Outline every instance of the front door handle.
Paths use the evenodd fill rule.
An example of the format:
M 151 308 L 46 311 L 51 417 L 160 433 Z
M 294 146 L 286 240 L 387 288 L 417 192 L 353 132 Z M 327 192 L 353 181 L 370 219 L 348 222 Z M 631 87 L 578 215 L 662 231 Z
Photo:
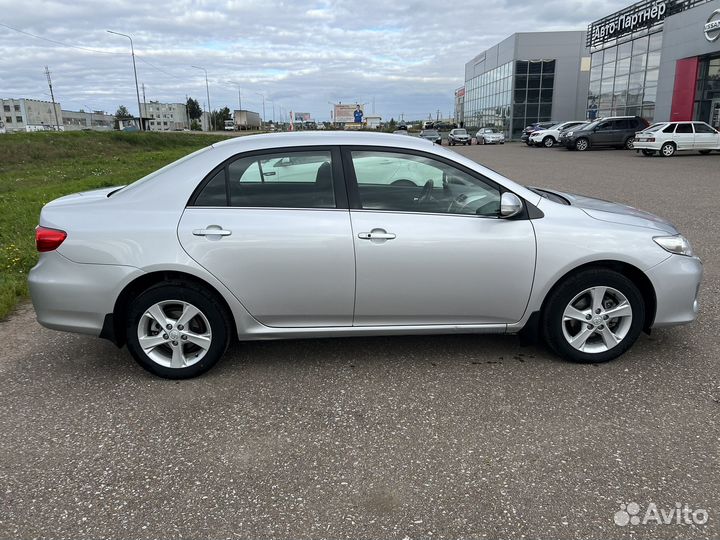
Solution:
M 374 229 L 369 232 L 358 233 L 358 238 L 368 240 L 391 240 L 396 238 L 396 235 L 393 233 L 389 233 L 382 229 Z
M 206 229 L 196 229 L 192 231 L 192 234 L 196 236 L 228 236 L 232 234 L 232 232 L 228 230 L 224 230 L 219 228 L 208 228 Z

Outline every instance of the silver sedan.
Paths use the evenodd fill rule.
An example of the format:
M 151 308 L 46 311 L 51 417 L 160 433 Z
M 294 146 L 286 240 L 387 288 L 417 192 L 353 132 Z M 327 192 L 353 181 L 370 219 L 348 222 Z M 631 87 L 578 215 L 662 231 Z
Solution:
M 202 374 L 221 358 L 231 339 L 249 340 L 333 336 L 464 333 L 522 333 L 542 337 L 553 351 L 571 361 L 591 363 L 611 360 L 630 348 L 643 330 L 687 323 L 696 319 L 702 266 L 687 241 L 670 222 L 634 208 L 590 198 L 522 186 L 454 152 L 418 138 L 366 133 L 306 133 L 250 136 L 219 143 L 189 155 L 128 186 L 81 193 L 56 199 L 43 208 L 36 234 L 39 259 L 28 280 L 39 322 L 49 328 L 103 337 L 125 346 L 143 367 L 162 377 L 183 378 Z

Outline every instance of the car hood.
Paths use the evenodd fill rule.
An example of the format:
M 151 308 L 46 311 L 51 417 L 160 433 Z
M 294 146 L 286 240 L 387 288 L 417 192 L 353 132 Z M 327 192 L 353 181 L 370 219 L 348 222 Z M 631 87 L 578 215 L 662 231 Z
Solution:
M 589 216 L 597 220 L 633 226 L 652 228 L 673 235 L 678 234 L 678 230 L 670 221 L 648 212 L 623 204 L 585 196 L 541 188 L 537 188 L 543 191 L 553 193 L 567 200 L 571 206 L 580 208 Z

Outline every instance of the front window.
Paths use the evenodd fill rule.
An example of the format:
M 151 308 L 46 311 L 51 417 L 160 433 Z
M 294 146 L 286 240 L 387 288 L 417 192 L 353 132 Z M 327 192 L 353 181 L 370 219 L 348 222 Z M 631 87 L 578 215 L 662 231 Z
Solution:
M 447 164 L 425 156 L 379 151 L 353 151 L 351 155 L 357 181 L 360 202 L 363 209 L 391 211 L 439 213 L 498 217 L 500 193 L 496 186 Z

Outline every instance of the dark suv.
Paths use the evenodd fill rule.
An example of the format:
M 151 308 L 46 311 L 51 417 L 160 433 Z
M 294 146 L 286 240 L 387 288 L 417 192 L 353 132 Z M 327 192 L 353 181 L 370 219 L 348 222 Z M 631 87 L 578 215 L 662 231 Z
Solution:
M 569 149 L 584 151 L 592 147 L 612 147 L 628 149 L 632 149 L 636 132 L 644 130 L 649 125 L 647 121 L 637 116 L 623 116 L 602 118 L 576 129 L 569 130 L 563 138 L 565 146 Z

